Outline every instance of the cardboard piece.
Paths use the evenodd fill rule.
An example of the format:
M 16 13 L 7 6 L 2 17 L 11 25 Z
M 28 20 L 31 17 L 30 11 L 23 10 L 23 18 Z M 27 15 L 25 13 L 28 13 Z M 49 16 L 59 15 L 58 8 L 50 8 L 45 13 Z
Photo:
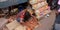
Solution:
M 16 28 L 14 29 L 17 30 L 26 30 L 26 27 L 21 25 Z
M 13 30 L 14 29 L 18 26 L 20 25 L 16 20 L 12 22 L 6 25 L 6 26 L 9 30 Z

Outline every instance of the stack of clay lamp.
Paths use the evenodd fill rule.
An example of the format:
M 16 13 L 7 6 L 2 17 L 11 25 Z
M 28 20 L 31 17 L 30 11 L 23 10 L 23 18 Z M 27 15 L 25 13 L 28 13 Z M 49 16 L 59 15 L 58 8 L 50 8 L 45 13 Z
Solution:
M 39 19 L 45 15 L 51 12 L 49 7 L 46 1 L 47 0 L 30 0 L 30 4 L 31 4 L 33 9 L 34 9 L 38 19 Z

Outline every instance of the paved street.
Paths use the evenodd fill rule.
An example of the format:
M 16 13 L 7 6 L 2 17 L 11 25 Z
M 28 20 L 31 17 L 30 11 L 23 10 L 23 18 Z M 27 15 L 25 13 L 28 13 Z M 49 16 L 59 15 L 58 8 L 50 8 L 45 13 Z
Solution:
M 40 26 L 37 28 L 33 30 L 51 30 L 52 28 L 52 26 L 55 20 L 55 13 L 53 11 L 50 16 L 51 17 L 45 18 L 44 18 L 40 21 L 39 21 L 41 25 L 42 26 Z
M 7 23 L 7 19 L 3 18 L 0 18 L 0 30 L 2 30 L 2 27 Z

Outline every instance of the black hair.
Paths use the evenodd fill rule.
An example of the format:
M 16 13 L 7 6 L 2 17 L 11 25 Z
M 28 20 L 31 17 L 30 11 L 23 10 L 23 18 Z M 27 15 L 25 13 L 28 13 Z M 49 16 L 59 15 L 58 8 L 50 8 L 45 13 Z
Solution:
M 29 12 L 27 10 L 24 17 L 24 21 L 23 19 L 24 22 L 28 21 L 29 18 L 31 18 L 31 16 Z

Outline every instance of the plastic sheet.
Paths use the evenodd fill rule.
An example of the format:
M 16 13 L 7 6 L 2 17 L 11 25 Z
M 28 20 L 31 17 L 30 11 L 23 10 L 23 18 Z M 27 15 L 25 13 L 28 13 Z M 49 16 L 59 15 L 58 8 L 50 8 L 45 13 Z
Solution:
M 29 0 L 7 0 L 9 1 L 1 2 L 0 3 L 0 8 L 4 8 L 10 6 L 19 4 L 27 2 Z

